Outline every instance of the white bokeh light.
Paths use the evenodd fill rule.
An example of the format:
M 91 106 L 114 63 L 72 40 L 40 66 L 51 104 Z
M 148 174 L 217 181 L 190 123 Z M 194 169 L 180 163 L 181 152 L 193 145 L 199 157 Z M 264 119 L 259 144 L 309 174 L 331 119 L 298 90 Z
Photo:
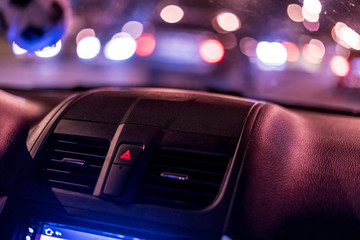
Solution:
M 230 12 L 223 12 L 219 14 L 218 14 L 216 18 L 218 24 L 221 28 L 223 30 L 229 32 L 235 31 L 241 28 L 241 23 L 239 18 L 234 14 Z
M 276 66 L 280 66 L 284 64 L 286 62 L 287 58 L 287 51 L 285 47 L 280 43 L 276 42 L 270 42 L 262 41 L 264 42 L 259 42 L 256 48 L 256 54 L 259 60 L 263 63 L 267 65 Z
M 87 60 L 95 58 L 99 53 L 101 48 L 101 44 L 99 39 L 95 37 L 86 37 L 82 39 L 81 39 L 78 44 L 76 50 L 78 57 L 82 59 L 87 59 Z
M 12 49 L 14 54 L 17 55 L 22 55 L 28 52 L 27 51 L 27 50 L 24 49 L 20 47 L 14 42 L 12 44 Z
M 352 48 L 356 50 L 360 50 L 360 35 L 355 31 L 349 27 L 344 23 L 340 22 L 337 22 L 332 31 L 332 35 L 333 39 L 344 47 L 349 49 Z
M 303 5 L 303 6 L 306 10 L 308 12 L 312 14 L 320 14 L 322 9 L 322 6 L 320 1 L 318 0 L 304 0 Z
M 136 40 L 128 36 L 121 36 L 119 37 L 115 37 L 108 42 L 105 47 L 104 53 L 106 58 L 112 60 L 125 60 L 131 58 L 134 54 L 136 50 Z
M 307 8 L 303 7 L 302 10 L 302 14 L 305 20 L 309 21 L 307 22 L 313 22 L 311 23 L 318 22 L 319 20 L 320 15 L 319 14 L 315 14 L 308 11 Z
M 35 55 L 41 58 L 50 58 L 55 56 L 60 52 L 62 47 L 62 43 L 60 39 L 54 46 L 46 47 L 44 49 L 37 51 L 35 51 Z
M 341 32 L 341 37 L 344 42 L 351 47 L 355 49 L 357 48 L 358 44 L 359 44 L 360 38 L 359 34 L 357 33 L 352 29 L 348 27 L 345 27 Z
M 178 6 L 174 5 L 168 5 L 161 10 L 160 15 L 160 16 L 165 22 L 170 23 L 176 23 L 180 21 L 184 16 L 184 12 L 182 8 Z
M 130 34 L 132 38 L 136 39 L 141 36 L 141 35 L 143 32 L 143 24 L 139 22 L 135 21 L 131 21 L 124 24 L 124 26 L 122 28 L 122 32 L 124 32 Z

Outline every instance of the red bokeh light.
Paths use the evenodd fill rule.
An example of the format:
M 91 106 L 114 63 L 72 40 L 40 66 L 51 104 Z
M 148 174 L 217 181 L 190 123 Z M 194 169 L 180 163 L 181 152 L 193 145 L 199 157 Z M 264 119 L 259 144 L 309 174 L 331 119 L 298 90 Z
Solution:
M 344 77 L 348 75 L 350 70 L 350 66 L 349 62 L 345 57 L 341 56 L 333 56 L 330 62 L 330 67 L 333 73 L 338 76 L 340 77 Z
M 142 56 L 148 56 L 154 52 L 156 45 L 156 41 L 155 37 L 151 34 L 145 33 L 147 34 L 142 34 L 136 41 L 137 45 L 136 52 L 137 55 Z
M 300 56 L 300 52 L 298 46 L 295 44 L 291 42 L 282 42 L 282 45 L 286 48 L 287 52 L 287 61 L 290 62 L 294 62 L 298 61 Z
M 217 40 L 213 39 L 207 39 L 203 41 L 202 41 L 200 45 L 200 55 L 205 62 L 210 63 L 217 63 L 221 61 L 223 59 L 225 52 L 223 45 Z

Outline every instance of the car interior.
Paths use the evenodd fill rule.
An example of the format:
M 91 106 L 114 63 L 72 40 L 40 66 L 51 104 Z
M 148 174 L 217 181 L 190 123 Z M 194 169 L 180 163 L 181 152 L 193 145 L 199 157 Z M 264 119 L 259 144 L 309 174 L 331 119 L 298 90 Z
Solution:
M 202 240 L 279 239 L 360 239 L 360 123 L 359 72 L 360 29 L 357 23 L 360 3 L 350 0 L 335 3 L 323 0 L 285 1 L 194 1 L 62 0 L 4 1 L 0 5 L 0 25 L 3 31 L 0 45 L 0 240 Z

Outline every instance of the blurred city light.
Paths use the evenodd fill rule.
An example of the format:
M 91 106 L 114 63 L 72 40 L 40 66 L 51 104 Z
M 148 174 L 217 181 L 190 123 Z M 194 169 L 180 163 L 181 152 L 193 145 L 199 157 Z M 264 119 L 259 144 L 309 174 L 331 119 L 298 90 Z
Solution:
M 225 34 L 219 34 L 218 36 L 219 40 L 223 45 L 226 50 L 230 50 L 236 47 L 238 43 L 238 41 L 234 33 L 227 33 Z
M 336 38 L 336 37 L 340 37 L 341 36 L 341 32 L 343 28 L 347 27 L 347 25 L 345 23 L 341 22 L 337 22 L 334 27 L 333 29 L 335 33 L 335 40 Z
M 274 66 L 280 66 L 284 64 L 286 62 L 287 58 L 287 51 L 285 47 L 285 46 L 280 43 L 276 42 L 269 42 L 263 41 L 258 43 L 256 50 L 256 54 L 259 60 L 263 63 L 267 65 Z
M 302 14 L 305 20 L 307 20 L 309 22 L 318 22 L 319 20 L 319 14 L 315 14 L 310 12 L 304 7 L 302 9 Z
M 122 32 L 129 33 L 132 38 L 136 39 L 141 36 L 141 35 L 143 32 L 143 24 L 139 22 L 135 21 L 131 21 L 124 24 L 124 26 L 122 28 Z
M 295 22 L 301 22 L 305 19 L 304 18 L 302 14 L 302 7 L 300 5 L 296 4 L 289 4 L 287 8 L 287 13 L 290 19 L 294 21 Z
M 202 41 L 200 45 L 200 55 L 205 62 L 210 63 L 217 63 L 221 61 L 223 59 L 225 52 L 223 45 L 217 40 L 213 39 L 207 39 L 203 41 Z
M 183 17 L 184 16 L 184 12 L 183 9 L 178 6 L 174 5 L 168 5 L 161 10 L 160 15 L 160 16 L 165 22 L 170 23 L 176 23 L 180 21 Z
M 105 46 L 104 53 L 106 58 L 112 60 L 125 60 L 131 58 L 134 54 L 136 50 L 136 41 L 131 37 L 127 34 L 121 33 L 117 33 Z
M 304 27 L 308 30 L 313 32 L 318 31 L 320 27 L 320 23 L 319 21 L 315 22 L 309 22 L 306 20 L 304 20 L 303 23 Z
M 237 30 L 241 28 L 241 22 L 239 18 L 234 14 L 230 12 L 221 12 L 216 16 L 216 20 L 219 27 L 223 30 L 228 32 L 232 32 Z
M 88 59 L 88 60 L 96 57 L 99 53 L 101 48 L 101 44 L 99 39 L 95 37 L 86 37 L 82 39 L 81 39 L 78 44 L 76 50 L 78 57 L 82 59 Z
M 55 56 L 60 52 L 62 47 L 62 43 L 60 39 L 54 46 L 46 47 L 44 49 L 37 51 L 35 51 L 35 55 L 41 58 L 50 58 Z
M 303 55 L 306 61 L 313 64 L 320 64 L 325 54 L 325 47 L 323 43 L 319 40 L 315 39 L 312 39 L 308 44 L 304 45 L 303 50 Z
M 24 49 L 20 47 L 14 42 L 12 44 L 12 49 L 14 54 L 17 55 L 22 55 L 28 52 L 27 51 L 27 50 Z
M 295 44 L 291 42 L 282 42 L 282 45 L 286 48 L 287 54 L 287 59 L 285 59 L 289 62 L 294 62 L 298 61 L 300 56 L 300 52 L 298 46 Z
M 151 34 L 146 33 L 146 34 L 141 35 L 136 41 L 137 46 L 136 49 L 136 54 L 143 57 L 152 54 L 155 49 L 156 45 L 156 41 L 155 37 Z
M 356 50 L 360 50 L 360 35 L 344 23 L 338 21 L 332 30 L 332 36 L 335 41 L 343 46 L 347 48 L 352 48 Z
M 256 49 L 258 42 L 254 39 L 250 37 L 245 37 L 240 40 L 239 45 L 241 52 L 245 55 L 249 57 L 253 57 L 256 56 Z
M 303 7 L 308 13 L 316 15 L 321 13 L 322 7 L 321 2 L 318 0 L 304 0 L 303 5 Z
M 346 44 L 355 49 L 356 48 L 357 48 L 359 44 L 359 40 L 360 36 L 355 31 L 348 27 L 345 27 L 341 32 L 341 38 Z
M 330 66 L 331 70 L 335 75 L 340 77 L 344 77 L 348 75 L 350 71 L 350 66 L 349 62 L 345 57 L 341 56 L 333 56 L 330 62 Z
M 77 34 L 76 39 L 76 44 L 78 44 L 83 38 L 90 37 L 95 37 L 96 35 L 95 36 L 95 32 L 94 30 L 90 28 L 87 28 L 82 30 Z

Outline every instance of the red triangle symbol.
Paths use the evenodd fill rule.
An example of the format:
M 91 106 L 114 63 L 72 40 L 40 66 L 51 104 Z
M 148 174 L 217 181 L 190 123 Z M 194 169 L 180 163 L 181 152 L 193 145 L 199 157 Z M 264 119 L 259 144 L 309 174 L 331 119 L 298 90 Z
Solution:
M 120 160 L 121 159 L 131 160 L 130 150 L 128 150 L 120 156 Z

